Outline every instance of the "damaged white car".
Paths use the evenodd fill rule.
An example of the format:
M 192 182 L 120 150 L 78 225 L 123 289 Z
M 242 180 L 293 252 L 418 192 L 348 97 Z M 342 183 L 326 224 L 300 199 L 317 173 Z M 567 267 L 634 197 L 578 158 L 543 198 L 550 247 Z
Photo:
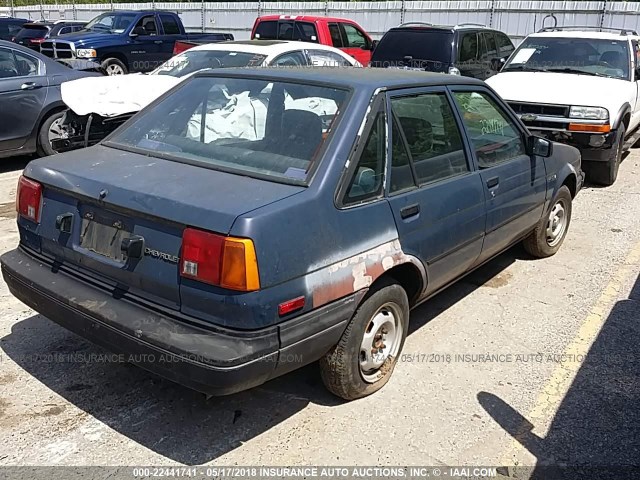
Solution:
M 61 92 L 62 99 L 69 108 L 62 119 L 57 138 L 52 138 L 51 145 L 54 151 L 61 152 L 95 145 L 136 113 L 182 81 L 196 72 L 207 69 L 262 66 L 281 67 L 323 66 L 330 67 L 362 67 L 359 63 L 350 56 L 335 48 L 317 44 L 288 41 L 232 41 L 198 46 L 174 57 L 149 74 L 137 74 L 88 78 L 63 84 Z M 264 117 L 268 92 L 221 92 L 212 92 L 209 111 L 190 119 L 189 128 L 204 133 L 207 142 L 222 138 L 235 138 L 254 139 L 262 136 L 264 128 Z M 305 99 L 305 105 L 299 105 L 300 100 L 287 97 L 286 102 L 328 118 L 335 114 L 336 107 L 321 99 Z M 213 120 L 211 115 L 224 117 L 224 131 L 220 131 L 221 123 Z M 200 122 L 205 119 L 205 129 L 200 129 Z M 247 131 L 248 118 L 253 128 Z

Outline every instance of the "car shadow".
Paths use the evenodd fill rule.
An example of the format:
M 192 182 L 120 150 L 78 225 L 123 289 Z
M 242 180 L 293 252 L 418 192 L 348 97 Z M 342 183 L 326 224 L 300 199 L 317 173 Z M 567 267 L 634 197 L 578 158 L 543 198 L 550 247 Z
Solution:
M 477 397 L 480 404 L 495 421 L 533 455 L 537 458 L 537 464 L 530 474 L 532 479 L 579 478 L 637 478 L 640 464 L 640 367 L 638 344 L 640 337 L 640 275 L 628 299 L 617 302 L 583 361 L 577 374 L 556 413 L 547 434 L 542 437 L 533 432 L 535 425 L 499 397 L 489 392 L 478 392 Z
M 311 403 L 327 406 L 336 406 L 344 402 L 329 393 L 322 384 L 317 364 L 313 364 L 273 380 L 257 388 L 229 396 L 207 398 L 201 394 L 156 376 L 130 364 L 116 362 L 118 357 L 58 326 L 41 315 L 34 315 L 13 325 L 10 334 L 0 339 L 0 348 L 23 369 L 47 387 L 75 406 L 119 433 L 162 456 L 187 465 L 203 464 L 223 455 L 301 411 Z M 528 258 L 521 247 L 517 246 L 506 252 L 416 309 L 412 315 L 411 333 L 420 328 L 520 258 Z
M 0 173 L 6 173 L 14 171 L 22 171 L 26 166 L 29 162 L 38 157 L 32 156 L 23 155 L 19 156 L 11 157 L 0 159 Z

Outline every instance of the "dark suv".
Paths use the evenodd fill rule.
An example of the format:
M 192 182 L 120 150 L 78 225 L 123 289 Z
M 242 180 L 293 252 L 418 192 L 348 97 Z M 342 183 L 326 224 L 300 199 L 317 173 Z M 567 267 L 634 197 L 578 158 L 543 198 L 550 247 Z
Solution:
M 30 22 L 30 20 L 26 19 L 7 17 L 0 17 L 0 40 L 6 40 L 10 42 L 21 29 L 25 23 Z
M 515 49 L 507 34 L 476 24 L 462 24 L 455 26 L 437 26 L 427 23 L 412 22 L 390 29 L 381 39 L 374 51 L 371 62 L 371 67 L 414 69 L 468 76 L 483 80 L 495 74 Z
M 34 22 L 23 25 L 22 29 L 18 32 L 13 40 L 14 42 L 40 52 L 40 44 L 47 39 L 70 33 L 74 33 L 83 29 L 86 22 L 74 21 L 59 21 L 55 22 Z

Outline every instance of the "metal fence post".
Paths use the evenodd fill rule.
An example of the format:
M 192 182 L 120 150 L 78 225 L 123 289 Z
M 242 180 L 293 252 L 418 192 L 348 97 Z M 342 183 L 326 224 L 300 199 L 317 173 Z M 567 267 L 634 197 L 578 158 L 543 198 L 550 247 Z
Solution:
M 401 4 L 400 17 L 400 24 L 403 24 L 405 19 L 406 7 L 405 0 L 402 0 Z
M 489 23 L 489 27 L 493 27 L 493 19 L 495 11 L 495 0 L 492 0 L 491 5 L 490 16 Z
M 262 1 L 258 1 L 258 6 L 257 15 L 258 17 L 262 16 Z
M 11 0 L 10 3 L 10 7 L 11 17 L 15 17 L 15 11 L 14 0 Z
M 329 11 L 328 2 L 329 4 L 328 0 L 325 0 L 324 5 L 324 15 L 325 17 L 328 16 L 328 9 Z
M 599 26 L 601 31 L 604 25 L 604 21 L 606 13 L 607 5 L 608 1 L 606 0 L 604 0 L 601 13 L 600 23 Z
M 76 7 L 75 0 L 72 0 L 72 11 L 73 19 L 76 20 L 77 20 L 77 12 Z
M 205 31 L 205 5 L 204 0 L 201 0 L 201 29 L 204 34 Z

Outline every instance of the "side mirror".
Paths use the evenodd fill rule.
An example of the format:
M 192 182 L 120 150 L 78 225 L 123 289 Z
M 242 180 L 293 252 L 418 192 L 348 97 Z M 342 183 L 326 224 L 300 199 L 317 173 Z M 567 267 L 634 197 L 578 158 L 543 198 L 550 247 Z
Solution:
M 491 59 L 491 69 L 497 72 L 499 72 L 505 64 L 506 60 L 505 58 L 495 58 Z
M 130 35 L 131 37 L 135 37 L 148 34 L 147 33 L 146 30 L 142 27 L 141 26 L 137 26 L 131 31 Z
M 379 40 L 373 40 L 372 42 L 371 51 L 374 51 L 379 43 Z
M 635 81 L 640 81 L 640 66 L 637 66 L 635 70 Z
M 528 137 L 527 148 L 529 155 L 534 155 L 546 158 L 551 156 L 553 151 L 553 143 L 549 140 L 541 137 L 535 136 Z

